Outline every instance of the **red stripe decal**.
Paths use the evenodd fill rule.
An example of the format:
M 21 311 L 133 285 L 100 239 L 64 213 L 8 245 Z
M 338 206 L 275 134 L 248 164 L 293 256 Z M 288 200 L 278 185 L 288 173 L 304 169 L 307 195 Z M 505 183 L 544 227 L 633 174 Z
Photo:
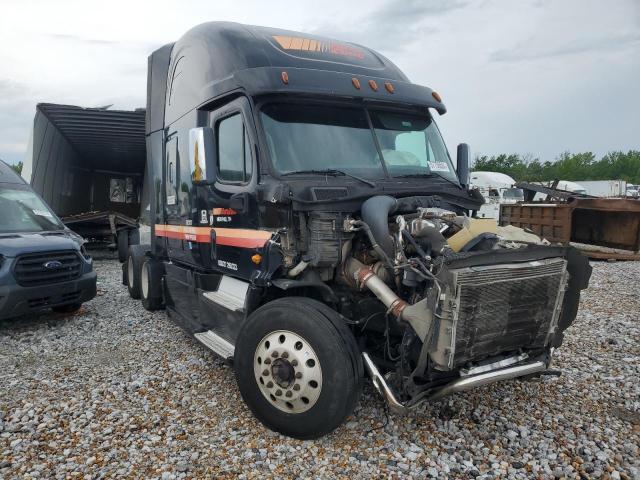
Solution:
M 272 233 L 264 230 L 256 230 L 225 228 L 194 227 L 175 225 L 158 225 L 155 225 L 155 234 L 156 236 L 202 243 L 211 243 L 211 231 L 215 231 L 217 245 L 233 246 L 243 248 L 260 248 L 264 246 L 271 237 Z

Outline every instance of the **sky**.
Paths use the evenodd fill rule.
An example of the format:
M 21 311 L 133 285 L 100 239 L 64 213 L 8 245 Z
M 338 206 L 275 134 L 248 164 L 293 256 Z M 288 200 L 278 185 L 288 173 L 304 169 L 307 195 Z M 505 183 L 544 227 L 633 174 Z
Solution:
M 440 93 L 449 111 L 437 121 L 452 155 L 458 142 L 470 143 L 474 155 L 516 153 L 553 161 L 563 151 L 579 152 L 590 151 L 599 156 L 614 150 L 640 149 L 640 0 L 373 0 L 353 2 L 327 0 L 310 2 L 264 1 L 64 0 L 49 1 L 0 0 L 0 157 L 14 164 L 24 158 L 37 102 L 63 103 L 91 107 L 113 105 L 114 110 L 145 107 L 147 56 L 159 46 L 176 40 L 190 28 L 205 21 L 224 20 L 314 33 L 361 44 L 380 51 L 402 69 L 414 83 L 429 86 Z

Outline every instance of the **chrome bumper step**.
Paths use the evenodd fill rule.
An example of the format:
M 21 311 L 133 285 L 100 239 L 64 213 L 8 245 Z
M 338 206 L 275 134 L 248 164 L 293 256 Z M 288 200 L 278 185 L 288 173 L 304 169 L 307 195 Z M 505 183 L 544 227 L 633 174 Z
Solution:
M 235 348 L 233 344 L 218 335 L 209 329 L 208 331 L 194 334 L 195 338 L 211 350 L 226 360 L 233 360 Z

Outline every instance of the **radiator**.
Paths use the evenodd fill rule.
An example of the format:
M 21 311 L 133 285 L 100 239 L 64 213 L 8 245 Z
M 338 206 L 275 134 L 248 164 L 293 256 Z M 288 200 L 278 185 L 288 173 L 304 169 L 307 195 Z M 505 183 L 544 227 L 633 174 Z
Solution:
M 561 258 L 491 266 L 471 267 L 450 271 L 453 284 L 450 314 L 452 333 L 448 338 L 449 344 L 447 363 L 449 368 L 456 368 L 505 352 L 510 352 L 522 349 L 536 349 L 545 347 L 553 335 L 561 309 L 563 296 L 567 280 L 566 261 Z

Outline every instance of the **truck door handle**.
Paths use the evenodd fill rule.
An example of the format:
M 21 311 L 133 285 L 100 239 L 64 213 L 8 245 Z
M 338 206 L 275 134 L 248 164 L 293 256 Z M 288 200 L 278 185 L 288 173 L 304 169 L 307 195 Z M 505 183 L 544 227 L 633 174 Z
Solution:
M 210 231 L 210 256 L 211 260 L 215 262 L 217 258 L 216 234 L 216 233 L 213 227 Z

